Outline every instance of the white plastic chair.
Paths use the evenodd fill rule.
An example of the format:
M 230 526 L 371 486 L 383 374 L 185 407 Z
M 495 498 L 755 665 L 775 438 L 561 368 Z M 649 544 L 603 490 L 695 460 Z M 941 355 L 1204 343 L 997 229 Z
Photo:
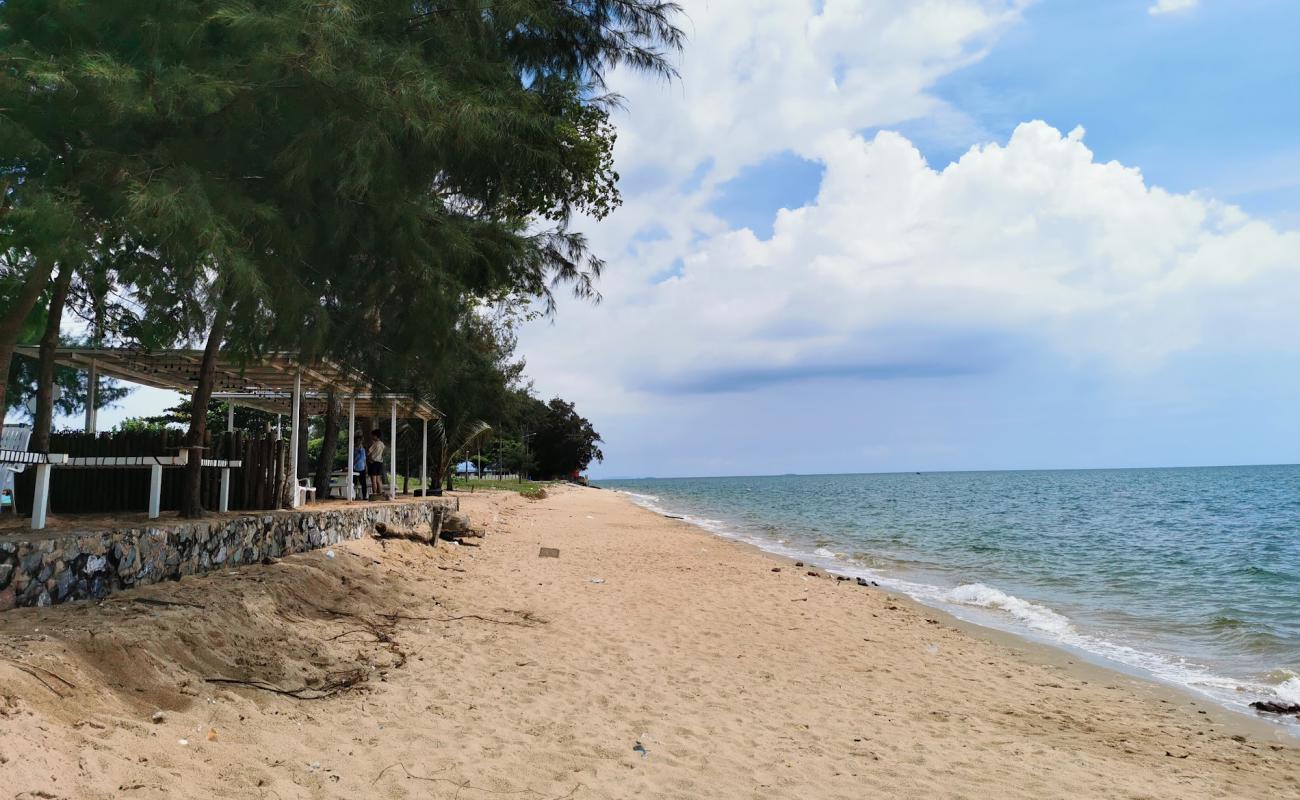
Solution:
M 315 498 L 316 488 L 313 480 L 306 478 L 301 478 L 297 487 L 297 505 L 302 506 L 306 504 L 309 499 L 314 500 Z
M 28 450 L 32 429 L 26 425 L 5 425 L 0 440 L 0 450 L 6 450 L 24 452 Z M 8 500 L 7 504 L 13 513 L 17 514 L 17 508 L 15 490 L 15 474 L 24 470 L 26 465 L 20 464 L 2 464 L 0 468 L 0 494 L 7 494 Z

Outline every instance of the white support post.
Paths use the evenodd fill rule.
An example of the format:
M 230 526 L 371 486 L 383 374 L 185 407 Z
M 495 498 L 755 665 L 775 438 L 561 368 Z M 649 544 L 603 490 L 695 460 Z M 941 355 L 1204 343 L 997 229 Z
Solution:
M 422 446 L 421 475 L 422 497 L 428 497 L 430 493 L 427 478 L 428 452 L 428 418 L 422 419 Z
M 389 450 L 390 468 L 390 476 L 389 499 L 395 501 L 396 493 L 397 467 L 397 401 L 393 398 L 391 408 L 390 435 L 390 446 Z
M 162 475 L 162 466 L 158 464 L 151 465 L 149 507 L 148 516 L 151 520 L 160 517 L 160 506 Z
M 349 408 L 348 440 L 346 461 L 347 465 L 347 486 L 345 496 L 350 501 L 355 500 L 355 436 L 356 399 L 354 394 L 350 399 Z
M 279 442 L 282 438 L 282 415 L 277 413 L 276 417 L 275 440 Z
M 97 398 L 98 370 L 96 361 L 91 360 L 88 372 L 88 393 L 85 414 L 84 431 L 89 434 L 95 433 L 97 425 Z
M 221 469 L 219 507 L 219 511 L 222 513 L 229 511 L 230 468 L 226 467 Z
M 291 416 L 290 471 L 292 495 L 291 506 L 296 509 L 301 503 L 301 493 L 298 482 L 298 447 L 301 425 L 301 418 L 302 371 L 300 367 L 295 374 Z
M 229 509 L 230 469 L 224 467 L 221 471 L 219 505 L 219 512 L 226 513 Z M 227 402 L 226 432 L 233 435 L 234 429 L 235 404 L 232 400 Z M 226 453 L 224 459 L 229 460 L 232 454 Z
M 48 508 L 48 498 L 51 468 L 49 464 L 38 464 L 36 469 L 31 526 L 32 530 L 41 530 L 45 528 Z

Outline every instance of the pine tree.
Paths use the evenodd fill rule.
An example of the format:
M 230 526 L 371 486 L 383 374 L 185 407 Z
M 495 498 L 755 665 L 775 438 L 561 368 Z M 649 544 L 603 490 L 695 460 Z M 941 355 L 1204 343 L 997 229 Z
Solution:
M 5 182 L 0 223 L 24 286 L 0 320 L 0 368 L 6 368 L 17 330 L 59 262 L 84 262 L 111 223 L 134 244 L 117 274 L 141 307 L 132 334 L 145 343 L 204 340 L 205 357 L 188 440 L 195 447 L 203 440 L 214 359 L 290 348 L 307 359 L 326 355 L 357 365 L 395 386 L 412 386 L 436 358 L 470 297 L 532 296 L 547 302 L 558 281 L 589 297 L 602 264 L 566 224 L 576 210 L 599 218 L 618 203 L 604 75 L 617 65 L 671 74 L 666 55 L 681 44 L 674 4 L 655 0 L 460 0 L 348 4 L 302 0 L 98 0 L 94 3 L 6 0 L 0 7 L 0 179 Z M 198 457 L 187 477 L 183 514 L 198 514 Z

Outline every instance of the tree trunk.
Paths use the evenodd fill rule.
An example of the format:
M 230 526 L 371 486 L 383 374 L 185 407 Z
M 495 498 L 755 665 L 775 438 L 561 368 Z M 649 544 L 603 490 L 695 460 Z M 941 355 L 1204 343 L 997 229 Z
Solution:
M 7 379 L 15 346 L 25 320 L 47 286 L 54 267 L 54 262 L 48 259 L 38 259 L 27 276 L 13 304 L 0 318 L 0 376 L 5 379 L 0 385 L 0 415 L 7 409 L 6 401 Z
M 185 470 L 180 512 L 183 517 L 192 518 L 202 516 L 201 487 L 203 448 L 206 432 L 209 405 L 214 387 L 217 356 L 226 326 L 227 314 L 223 307 L 215 316 L 205 346 L 197 387 L 192 399 L 191 419 L 186 441 L 189 454 L 189 460 Z
M 339 427 L 339 415 L 338 402 L 335 394 L 332 389 L 328 395 L 324 434 L 320 459 L 315 473 L 316 497 L 320 499 L 327 499 L 330 495 L 330 483 L 334 466 L 334 460 L 338 442 Z
M 52 425 L 53 407 L 53 388 L 55 369 L 54 356 L 60 340 L 61 321 L 74 270 L 70 262 L 64 262 L 60 265 L 49 306 L 46 327 L 40 342 L 40 357 L 34 426 L 29 449 L 39 452 L 48 452 Z M 92 394 L 87 396 L 87 402 L 91 401 Z

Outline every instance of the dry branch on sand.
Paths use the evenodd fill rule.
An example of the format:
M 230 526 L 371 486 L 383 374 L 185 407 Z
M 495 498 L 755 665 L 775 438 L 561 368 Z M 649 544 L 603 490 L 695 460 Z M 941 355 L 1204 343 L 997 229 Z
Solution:
M 76 685 L 56 673 L 44 668 L 11 658 L 0 658 L 0 660 L 11 665 L 34 678 L 53 693 L 61 698 L 66 696 L 57 688 L 51 684 L 50 680 L 54 681 L 68 689 L 75 689 Z
M 372 787 L 386 774 L 395 768 L 400 768 L 407 779 L 429 782 L 446 783 L 457 787 L 457 794 L 466 789 L 474 791 L 497 795 L 534 795 L 538 797 L 548 797 L 544 793 L 528 788 L 517 790 L 495 790 L 471 785 L 468 781 L 459 781 L 444 777 L 421 775 L 411 772 L 402 762 L 397 762 L 384 768 L 371 782 Z M 583 785 L 579 782 L 569 792 L 563 795 L 551 797 L 551 800 L 570 800 Z
M 362 670 L 356 670 L 340 678 L 329 682 L 319 687 L 304 686 L 296 689 L 287 689 L 257 680 L 250 680 L 218 676 L 204 677 L 204 681 L 208 683 L 244 686 L 300 700 L 317 700 L 332 697 L 347 691 L 364 682 L 366 675 Z

